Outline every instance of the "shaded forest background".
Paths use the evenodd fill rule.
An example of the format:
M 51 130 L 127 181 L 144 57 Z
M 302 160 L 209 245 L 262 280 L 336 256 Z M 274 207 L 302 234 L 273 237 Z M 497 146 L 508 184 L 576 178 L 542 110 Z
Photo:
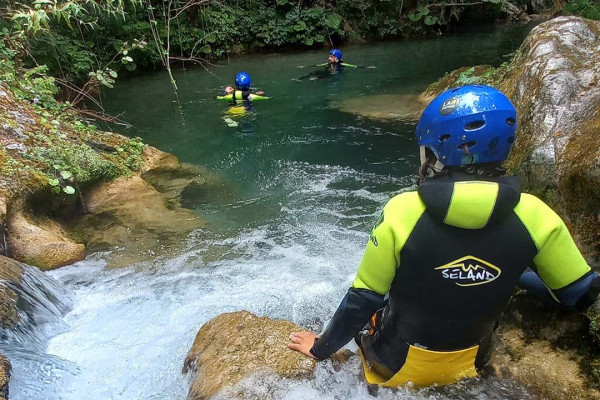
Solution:
M 169 66 L 178 63 L 208 63 L 220 57 L 265 49 L 322 47 L 366 40 L 378 40 L 444 33 L 462 24 L 474 22 L 489 22 L 510 18 L 508 5 L 517 7 L 525 12 L 535 12 L 535 7 L 551 10 L 564 5 L 564 12 L 596 19 L 600 17 L 600 5 L 590 0 L 578 0 L 560 3 L 556 0 L 473 0 L 172 0 L 26 0 L 20 2 L 9 0 L 0 8 L 0 55 L 5 68 L 7 62 L 13 62 L 16 68 L 45 67 L 36 73 L 46 72 L 64 87 L 91 89 L 96 86 L 111 86 L 120 71 L 137 71 Z

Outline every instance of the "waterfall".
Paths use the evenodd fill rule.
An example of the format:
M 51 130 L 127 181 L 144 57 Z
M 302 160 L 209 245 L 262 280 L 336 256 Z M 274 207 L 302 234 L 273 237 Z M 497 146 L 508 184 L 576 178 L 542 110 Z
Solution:
M 70 309 L 73 302 L 73 292 L 63 286 L 58 282 L 38 269 L 22 263 L 14 263 L 21 271 L 20 279 L 12 280 L 0 280 L 0 284 L 16 295 L 15 299 L 17 310 L 18 320 L 13 326 L 0 328 L 0 353 L 5 355 L 12 364 L 12 377 L 10 383 L 10 393 L 17 392 L 28 393 L 33 395 L 25 398 L 48 399 L 52 397 L 35 397 L 37 393 L 43 393 L 41 385 L 36 392 L 36 387 L 52 377 L 56 362 L 61 364 L 65 362 L 59 359 L 52 361 L 52 357 L 45 354 L 47 343 L 50 338 L 68 329 L 62 318 Z

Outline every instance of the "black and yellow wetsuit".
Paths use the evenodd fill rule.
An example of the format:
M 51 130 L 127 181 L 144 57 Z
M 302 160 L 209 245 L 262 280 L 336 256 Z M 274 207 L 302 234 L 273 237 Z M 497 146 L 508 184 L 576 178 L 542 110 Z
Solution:
M 486 356 L 489 337 L 519 278 L 527 267 L 533 268 L 551 292 L 559 298 L 562 292 L 583 281 L 593 273 L 579 252 L 563 222 L 548 206 L 534 196 L 520 193 L 519 177 L 511 176 L 474 180 L 472 175 L 456 172 L 448 175 L 426 180 L 417 191 L 397 195 L 387 203 L 376 226 L 373 230 L 354 282 L 325 332 L 314 344 L 311 353 L 320 359 L 325 358 L 349 341 L 378 310 L 379 319 L 369 334 L 356 336 L 365 359 L 365 374 L 369 382 L 392 387 L 411 382 L 418 386 L 453 383 L 462 378 L 477 375 L 475 364 Z M 579 307 L 587 306 L 597 295 L 597 277 L 593 294 L 578 295 L 575 301 Z M 384 303 L 386 293 L 390 298 Z

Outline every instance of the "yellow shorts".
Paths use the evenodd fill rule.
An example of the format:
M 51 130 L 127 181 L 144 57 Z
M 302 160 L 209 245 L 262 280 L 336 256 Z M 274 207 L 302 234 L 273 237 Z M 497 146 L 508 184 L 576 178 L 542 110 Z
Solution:
M 405 363 L 399 371 L 392 376 L 384 376 L 380 369 L 373 367 L 365 358 L 362 351 L 358 352 L 361 356 L 366 379 L 371 384 L 375 384 L 386 387 L 397 387 L 406 385 L 410 382 L 415 387 L 423 387 L 435 385 L 446 385 L 455 383 L 465 378 L 478 376 L 475 366 L 475 359 L 479 346 L 457 351 L 445 352 L 431 351 L 410 345 Z

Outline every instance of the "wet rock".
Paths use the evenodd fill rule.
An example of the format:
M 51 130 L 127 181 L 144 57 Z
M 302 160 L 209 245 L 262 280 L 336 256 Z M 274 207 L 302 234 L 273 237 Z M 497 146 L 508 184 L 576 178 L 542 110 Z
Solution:
M 246 311 L 240 311 L 220 315 L 207 322 L 199 331 L 192 347 L 185 358 L 183 372 L 193 374 L 193 380 L 188 396 L 188 400 L 208 399 L 223 389 L 233 386 L 244 378 L 256 374 L 276 374 L 285 378 L 300 378 L 312 375 L 315 367 L 315 361 L 287 348 L 290 333 L 303 329 L 288 321 L 274 320 L 264 317 L 258 317 Z
M 550 341 L 542 340 L 527 341 L 524 337 L 523 332 L 518 329 L 508 329 L 499 334 L 501 340 L 491 361 L 498 375 L 502 377 L 513 377 L 535 389 L 544 398 L 549 400 L 582 399 L 596 400 L 600 398 L 600 392 L 591 387 L 588 380 L 580 367 L 581 356 L 574 356 L 573 352 L 560 349 L 553 345 Z
M 570 142 L 578 136 L 582 129 L 593 116 L 597 114 L 600 104 L 600 89 L 597 84 L 600 77 L 600 22 L 592 21 L 576 17 L 559 17 L 535 27 L 521 46 L 500 88 L 510 96 L 519 111 L 519 135 L 516 146 L 526 147 L 528 154 L 521 154 L 520 158 L 527 159 L 534 155 L 536 159 L 528 162 L 527 175 L 539 184 L 554 185 L 563 178 L 568 169 L 567 152 Z M 538 171 L 545 171 L 541 175 Z
M 178 170 L 181 166 L 180 161 L 174 155 L 162 151 L 152 146 L 147 146 L 144 150 L 143 154 L 144 162 L 140 171 L 141 175 L 153 171 L 161 171 L 170 170 L 168 171 Z
M 518 132 L 514 148 L 508 161 L 509 168 L 519 174 L 523 180 L 524 188 L 540 196 L 559 212 L 575 235 L 579 246 L 592 264 L 600 264 L 600 212 L 597 206 L 600 202 L 600 137 L 597 133 L 600 129 L 600 22 L 576 17 L 559 17 L 538 25 L 533 29 L 520 48 L 508 67 L 494 72 L 486 66 L 474 67 L 473 77 L 480 77 L 479 82 L 490 82 L 508 95 L 516 106 L 518 115 Z M 429 98 L 451 87 L 457 86 L 461 69 L 448 74 L 422 95 Z
M 203 222 L 192 212 L 169 202 L 169 198 L 164 194 L 159 192 L 140 177 L 134 176 L 100 184 L 91 189 L 84 196 L 88 213 L 71 227 L 72 232 L 93 251 L 112 249 L 116 247 L 124 248 L 129 255 L 126 259 L 117 254 L 115 260 L 117 266 L 154 257 L 161 247 L 166 251 L 183 242 L 186 234 L 203 226 Z
M 6 221 L 5 223 L 7 209 L 6 204 L 6 199 L 0 195 L 0 255 L 8 256 L 7 236 L 6 227 Z
M 502 12 L 506 14 L 508 19 L 512 21 L 529 22 L 530 20 L 529 16 L 523 9 L 509 1 L 501 1 L 500 5 Z
M 216 203 L 231 200 L 234 194 L 234 189 L 231 183 L 203 166 L 182 163 L 174 156 L 149 146 L 144 153 L 144 162 L 140 176 L 157 190 L 166 195 L 170 202 L 178 206 L 192 209 L 209 201 Z
M 537 26 L 525 40 L 511 64 L 500 87 L 513 101 L 517 108 L 519 129 L 514 150 L 511 155 L 510 165 L 517 169 L 527 187 L 553 201 L 554 205 L 562 208 L 568 223 L 573 225 L 579 236 L 579 242 L 592 260 L 599 258 L 600 228 L 600 215 L 597 205 L 600 201 L 600 104 L 600 22 L 576 17 L 559 17 Z
M 20 265 L 15 261 L 9 258 L 0 255 L 0 327 L 5 329 L 13 327 L 19 320 L 19 316 L 17 306 L 18 294 L 11 288 L 20 284 L 23 271 Z
M 10 378 L 11 371 L 11 367 L 10 363 L 7 358 L 0 354 L 0 400 L 8 400 L 8 385 Z
M 586 310 L 586 315 L 589 319 L 590 323 L 589 325 L 590 333 L 596 337 L 596 339 L 600 344 L 600 298 Z
M 532 13 L 535 15 L 543 14 L 550 15 L 554 15 L 562 10 L 564 5 L 562 0 L 530 0 L 528 4 L 527 3 L 528 12 Z
M 422 111 L 428 103 L 429 99 L 416 95 L 380 94 L 378 95 L 364 96 L 344 99 L 339 102 L 339 107 L 340 111 L 359 115 L 370 119 L 386 121 L 387 120 L 418 120 Z
M 7 217 L 7 226 L 10 234 L 8 238 L 8 246 L 11 256 L 15 259 L 45 270 L 51 269 L 70 264 L 85 259 L 85 246 L 72 241 L 61 226 L 49 219 L 38 217 L 35 222 L 32 222 L 33 217 L 25 212 L 21 204 L 17 201 L 9 210 Z

